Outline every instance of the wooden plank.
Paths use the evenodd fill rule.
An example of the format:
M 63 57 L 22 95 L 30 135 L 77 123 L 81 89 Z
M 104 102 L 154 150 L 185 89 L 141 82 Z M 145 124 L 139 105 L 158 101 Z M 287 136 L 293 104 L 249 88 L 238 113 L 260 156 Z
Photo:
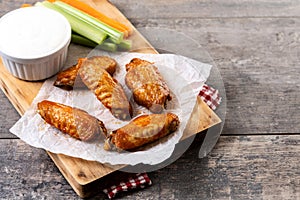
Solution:
M 0 67 L 1 73 L 0 86 L 2 90 L 8 98 L 13 104 L 16 109 L 19 113 L 21 115 L 23 115 L 28 108 L 30 107 L 31 103 L 41 87 L 43 82 L 33 82 L 23 81 L 19 79 L 14 77 L 7 71 L 2 62 L 1 60 L 0 63 Z
M 297 133 L 300 129 L 299 119 L 300 115 L 298 111 L 300 108 L 300 81 L 299 77 L 300 73 L 298 65 L 300 58 L 299 40 L 300 26 L 300 18 L 292 18 L 290 19 L 237 19 L 215 20 L 194 20 L 189 22 L 185 20 L 180 24 L 175 25 L 176 30 L 183 30 L 202 45 L 210 54 L 219 68 L 225 85 L 227 100 L 227 110 L 226 121 L 223 134 L 245 134 L 262 133 L 266 134 L 271 133 Z M 204 27 L 193 31 L 194 27 L 200 26 Z
M 300 140 L 299 135 L 276 135 L 270 136 L 266 135 L 264 136 L 222 136 L 214 149 L 206 158 L 199 160 L 197 156 L 198 149 L 196 148 L 188 152 L 173 165 L 171 165 L 162 170 L 155 172 L 153 182 L 157 183 L 154 188 L 148 190 L 143 195 L 148 195 L 156 190 L 160 192 L 160 198 L 167 199 L 270 199 L 300 199 L 300 183 L 299 162 Z
M 1 109 L 0 116 L 0 139 L 3 138 L 17 138 L 14 135 L 9 133 L 8 130 L 19 118 L 20 117 L 17 112 L 13 107 L 10 102 L 2 91 L 0 89 L 0 111 Z
M 0 167 L 0 173 L 2 178 L 0 180 L 0 199 L 47 199 L 45 198 L 54 199 L 63 199 L 64 196 L 69 197 L 72 199 L 78 198 L 77 195 L 61 174 L 53 162 L 44 150 L 35 148 L 28 145 L 22 141 L 17 139 L 0 139 L 0 160 L 1 158 Z
M 179 19 L 138 19 L 135 23 L 138 28 L 146 27 L 165 28 L 171 28 L 176 31 L 180 31 L 201 44 L 204 49 L 209 53 L 219 69 L 224 82 L 227 98 L 227 108 L 226 119 L 223 134 L 256 134 L 297 133 L 300 129 L 299 119 L 300 115 L 298 111 L 300 108 L 300 71 L 298 65 L 300 58 L 300 18 L 270 18 L 266 19 L 262 18 L 222 19 Z M 209 80 L 208 83 L 214 83 L 215 80 Z M 174 48 L 175 52 L 180 49 L 180 45 L 178 49 Z
M 300 139 L 299 135 L 290 136 L 286 135 L 267 135 L 263 136 L 222 136 L 213 150 L 206 158 L 200 159 L 198 157 L 199 148 L 197 144 L 197 138 L 190 148 L 182 157 L 172 164 L 164 168 L 148 174 L 153 182 L 152 186 L 143 190 L 121 194 L 119 197 L 123 199 L 145 199 L 151 196 L 154 199 L 300 199 L 300 184 L 299 163 Z M 0 172 L 1 176 L 0 183 L 0 199 L 78 199 L 77 195 L 62 176 L 57 168 L 43 150 L 34 148 L 19 140 L 2 139 L 0 142 Z M 95 198 L 105 198 L 99 188 L 98 193 Z
M 117 173 L 116 175 L 120 176 L 122 174 L 117 172 L 117 168 L 111 168 L 110 165 L 87 161 L 59 154 L 55 154 L 48 152 L 48 153 L 65 177 L 80 197 L 87 197 L 93 194 L 95 187 L 99 188 L 98 184 L 101 178 L 102 187 L 106 186 L 110 183 L 106 180 L 111 180 L 113 176 L 112 173 Z M 33 99 L 38 92 L 43 82 L 30 82 L 22 81 L 12 77 L 5 69 L 3 65 L 0 62 L 0 71 L 1 87 L 20 114 L 23 114 L 29 107 Z M 135 52 L 152 53 L 157 53 L 156 51 L 143 37 L 117 9 L 117 8 L 105 0 L 100 1 L 87 1 L 93 6 L 103 12 L 108 13 L 116 19 L 132 27 L 133 32 L 130 38 L 134 41 L 134 46 L 133 48 Z M 190 136 L 202 131 L 216 124 L 220 123 L 220 118 L 204 103 L 198 97 L 198 103 L 193 111 L 198 112 L 192 115 L 196 118 L 191 120 L 187 129 L 188 130 L 193 130 L 193 132 L 186 131 L 184 138 L 190 137 Z M 68 57 L 77 58 L 81 56 L 74 56 L 71 51 Z M 123 172 L 122 175 L 126 175 Z
M 239 0 L 185 0 L 186 1 L 178 0 L 167 1 L 159 0 L 155 1 L 141 0 L 125 0 L 121 1 L 115 0 L 110 1 L 119 8 L 130 20 L 135 19 L 145 19 L 150 18 L 154 19 L 163 18 L 169 19 L 178 18 L 244 18 L 259 17 L 263 18 L 270 17 L 292 17 L 296 16 L 299 17 L 300 3 L 299 1 L 291 0 L 287 0 L 283 1 L 279 0 L 243 0 L 242 2 Z
M 243 0 L 242 2 L 239 0 L 184 0 L 174 0 L 168 1 L 158 0 L 154 1 L 142 0 L 111 0 L 112 4 L 116 5 L 130 20 L 134 19 L 161 18 L 165 18 L 169 19 L 176 18 L 223 18 L 266 17 L 290 17 L 299 16 L 300 2 L 296 0 L 287 0 L 283 1 L 279 0 Z M 0 16 L 9 11 L 17 8 L 24 2 L 19 0 L 10 0 L 8 1 L 0 1 Z M 37 0 L 26 0 L 25 3 L 35 3 Z M 95 0 L 92 2 L 101 2 L 101 0 Z

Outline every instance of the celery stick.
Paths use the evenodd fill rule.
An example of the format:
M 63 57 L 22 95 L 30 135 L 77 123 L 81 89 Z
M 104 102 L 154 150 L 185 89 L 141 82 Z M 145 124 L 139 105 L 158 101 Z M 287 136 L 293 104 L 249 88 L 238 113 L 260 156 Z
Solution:
M 117 43 L 118 49 L 118 51 L 127 51 L 131 50 L 132 46 L 132 40 L 127 40 L 126 39 L 122 40 L 118 45 Z M 114 38 L 108 37 L 109 38 L 105 41 L 107 41 L 115 43 L 113 39 Z
M 121 44 L 116 45 L 118 46 L 118 51 L 129 51 L 132 47 L 132 41 L 130 40 L 123 40 L 119 43 Z
M 98 44 L 100 44 L 106 39 L 107 35 L 108 34 L 106 34 L 93 26 L 89 24 L 84 21 L 82 21 L 69 14 L 52 3 L 48 2 L 49 1 L 44 1 L 44 2 L 34 4 L 37 6 L 43 6 L 50 9 L 54 10 L 64 15 L 69 22 L 71 26 L 73 31 L 79 34 L 84 36 L 89 39 Z
M 82 36 L 72 33 L 71 38 L 71 42 L 74 43 L 89 47 L 95 48 L 98 44 Z
M 74 43 L 89 47 L 102 49 L 103 50 L 113 52 L 117 51 L 117 45 L 113 43 L 106 41 L 99 45 L 88 39 L 80 35 L 72 33 L 72 40 L 70 40 Z
M 106 51 L 115 52 L 117 51 L 117 45 L 113 43 L 111 43 L 104 41 L 106 42 L 104 42 L 100 45 L 99 45 L 95 48 L 98 48 Z
M 118 44 L 123 40 L 123 33 L 110 26 L 91 16 L 85 13 L 80 10 L 73 7 L 63 2 L 59 1 L 55 1 L 53 4 L 58 6 L 66 12 L 71 15 L 79 19 L 95 26 L 104 32 L 112 38 L 113 38 L 115 43 Z

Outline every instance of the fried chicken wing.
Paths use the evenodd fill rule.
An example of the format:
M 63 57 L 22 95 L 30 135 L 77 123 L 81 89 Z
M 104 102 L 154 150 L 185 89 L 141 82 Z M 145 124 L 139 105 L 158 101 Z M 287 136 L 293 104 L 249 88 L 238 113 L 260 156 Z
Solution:
M 78 71 L 82 63 L 85 59 L 86 58 L 80 58 L 77 64 L 70 67 L 62 71 L 57 74 L 57 78 L 53 85 L 62 89 L 68 90 L 72 90 L 74 86 L 75 81 L 77 76 Z
M 117 63 L 113 58 L 106 56 L 93 56 L 86 59 L 92 62 L 96 65 L 102 66 L 100 67 L 104 69 L 105 69 L 112 77 L 114 73 L 115 73 L 117 65 Z
M 49 124 L 55 127 L 64 133 L 68 134 L 73 137 L 80 140 L 85 141 L 90 141 L 93 139 L 102 135 L 105 136 L 107 135 L 107 131 L 102 121 L 101 121 L 82 110 L 77 108 L 73 108 L 69 106 L 47 100 L 43 100 L 37 104 L 37 110 L 41 117 Z
M 121 85 L 116 80 L 111 77 L 109 73 L 100 66 L 95 64 L 96 63 L 86 60 L 82 65 L 79 70 L 79 74 L 82 80 L 87 87 L 92 91 L 93 91 L 97 98 L 105 107 L 109 109 L 112 114 L 117 118 L 122 120 L 126 120 L 131 119 L 132 113 L 133 113 L 131 104 L 130 104 L 124 91 Z
M 96 65 L 98 65 L 102 68 L 106 70 L 110 75 L 113 75 L 116 70 L 117 64 L 117 63 L 114 59 L 107 56 L 95 56 L 87 58 L 82 58 L 78 59 L 78 64 L 74 65 L 69 68 L 58 73 L 56 81 L 54 82 L 54 86 L 59 87 L 66 90 L 72 90 L 74 86 L 75 80 L 77 76 L 78 71 L 81 66 L 82 63 L 86 60 L 88 60 L 92 62 Z
M 125 83 L 133 93 L 133 96 L 136 103 L 147 108 L 154 113 L 161 113 L 164 108 L 166 107 L 166 103 L 172 99 L 169 88 L 161 75 L 156 67 L 151 63 L 145 60 L 142 60 L 138 58 L 135 58 L 130 61 L 130 63 L 126 64 L 126 70 L 127 72 L 125 78 Z
M 143 115 L 134 119 L 128 124 L 118 129 L 113 131 L 109 134 L 105 143 L 104 150 L 110 150 L 114 149 L 119 150 L 131 150 L 135 149 L 144 145 L 155 141 L 177 130 L 180 123 L 178 116 L 172 113 L 168 113 L 164 114 L 157 114 Z

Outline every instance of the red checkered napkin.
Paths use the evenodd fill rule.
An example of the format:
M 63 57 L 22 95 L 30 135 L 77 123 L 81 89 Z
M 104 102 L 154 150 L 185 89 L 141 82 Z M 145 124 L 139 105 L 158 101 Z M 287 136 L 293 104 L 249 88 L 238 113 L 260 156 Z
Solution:
M 206 84 L 204 84 L 200 92 L 199 91 L 199 95 L 204 102 L 213 110 L 214 110 L 219 106 L 221 102 L 221 98 L 219 94 L 219 91 L 211 87 Z
M 147 186 L 153 185 L 150 179 L 146 173 L 140 173 L 142 174 L 137 174 L 130 178 L 125 182 L 121 182 L 117 185 L 114 185 L 108 188 L 103 190 L 103 192 L 107 194 L 109 199 L 111 199 L 115 197 L 117 193 L 134 189 L 144 188 Z
M 119 184 L 115 185 L 103 190 L 103 192 L 107 194 L 109 198 L 110 199 L 114 198 L 118 193 L 134 189 L 144 188 L 147 186 L 153 185 L 150 179 L 146 173 L 140 173 L 142 174 L 137 174 L 130 178 L 125 182 L 120 182 Z M 199 91 L 199 95 L 204 102 L 213 110 L 214 110 L 219 106 L 221 102 L 221 98 L 219 94 L 218 90 L 215 89 L 205 84 L 204 84 L 200 92 Z

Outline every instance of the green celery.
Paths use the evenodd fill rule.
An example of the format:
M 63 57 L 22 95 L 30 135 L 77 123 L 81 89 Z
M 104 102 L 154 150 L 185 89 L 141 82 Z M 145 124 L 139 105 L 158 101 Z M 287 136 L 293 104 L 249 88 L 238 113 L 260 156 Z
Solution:
M 113 43 L 107 41 L 107 40 L 103 42 L 103 43 L 99 45 L 88 39 L 80 35 L 72 33 L 72 39 L 71 37 L 73 43 L 79 44 L 85 46 L 94 48 L 98 48 L 106 51 L 115 52 L 117 51 L 117 45 Z
M 118 51 L 130 51 L 132 47 L 132 41 L 130 40 L 123 40 L 119 43 L 121 44 L 118 44 Z
M 121 41 L 118 45 L 118 51 L 130 51 L 132 47 L 132 40 L 127 40 L 125 39 Z M 105 40 L 107 41 L 115 43 L 113 39 L 114 38 L 109 37 Z
M 117 46 L 116 44 L 104 41 L 102 44 L 97 46 L 96 48 L 98 48 L 106 51 L 115 52 L 117 51 Z
M 123 33 L 110 26 L 91 16 L 85 13 L 80 10 L 73 7 L 63 2 L 59 1 L 56 1 L 52 4 L 56 5 L 62 9 L 69 14 L 85 22 L 95 26 L 96 27 L 104 32 L 113 39 L 113 41 L 117 44 L 119 44 L 123 39 Z
M 100 44 L 107 38 L 107 34 L 106 34 L 98 29 L 96 27 L 89 24 L 84 21 L 82 21 L 71 15 L 66 12 L 59 7 L 47 1 L 45 1 L 41 3 L 39 2 L 34 5 L 38 6 L 42 6 L 56 11 L 63 15 L 69 22 L 73 31 L 85 37 L 98 44 Z
M 98 44 L 84 37 L 74 33 L 72 33 L 71 38 L 71 42 L 74 43 L 89 47 L 95 48 Z

